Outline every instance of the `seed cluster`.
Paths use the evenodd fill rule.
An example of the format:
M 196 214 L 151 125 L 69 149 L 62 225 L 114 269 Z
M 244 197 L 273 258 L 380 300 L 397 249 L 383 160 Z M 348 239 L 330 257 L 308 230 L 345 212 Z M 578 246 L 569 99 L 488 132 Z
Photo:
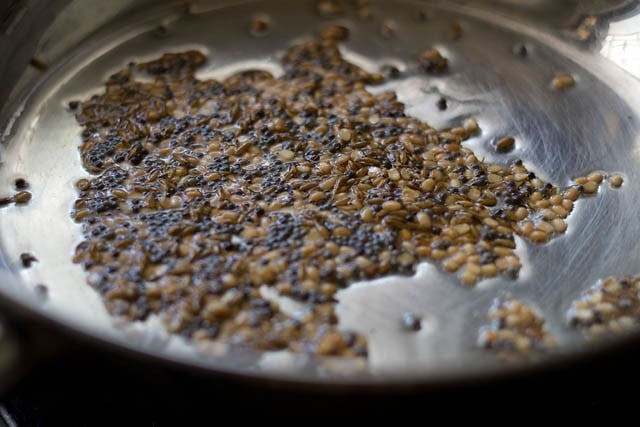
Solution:
M 478 338 L 479 346 L 499 351 L 502 357 L 509 359 L 513 358 L 517 359 L 523 356 L 533 357 L 553 349 L 557 346 L 554 336 L 545 330 L 545 320 L 537 311 L 520 300 L 514 299 L 496 299 L 488 312 L 489 324 L 481 328 Z
M 571 325 L 584 331 L 587 335 L 592 337 L 601 336 L 608 333 L 618 333 L 638 328 L 640 324 L 640 276 L 611 276 L 599 281 L 584 293 L 578 300 L 574 301 L 568 312 L 568 320 Z
M 17 178 L 14 182 L 14 187 L 17 192 L 11 196 L 0 197 L 0 207 L 4 207 L 9 205 L 13 203 L 17 205 L 26 204 L 30 201 L 32 197 L 32 193 L 26 190 L 30 187 L 29 183 L 23 178 Z
M 77 246 L 74 259 L 88 271 L 88 283 L 103 295 L 110 313 L 136 320 L 157 312 L 165 319 L 168 329 L 196 339 L 220 338 L 238 344 L 321 354 L 366 355 L 365 338 L 336 330 L 335 293 L 355 281 L 382 277 L 394 273 L 411 275 L 420 261 L 433 260 L 468 285 L 502 274 L 515 278 L 521 266 L 515 251 L 515 233 L 541 243 L 564 231 L 574 201 L 587 187 L 578 185 L 562 190 L 538 178 L 519 161 L 506 165 L 486 164 L 460 143 L 480 130 L 472 118 L 459 127 L 438 131 L 408 115 L 394 93 L 371 94 L 365 86 L 384 80 L 380 74 L 370 74 L 343 59 L 334 39 L 343 32 L 333 29 L 322 37 L 291 46 L 282 59 L 284 75 L 277 79 L 261 69 L 241 72 L 221 81 L 196 79 L 194 72 L 206 59 L 197 51 L 167 54 L 156 60 L 129 66 L 108 78 L 105 92 L 74 105 L 78 123 L 83 127 L 81 153 L 83 165 L 94 176 L 77 182 L 78 195 L 72 215 L 83 227 L 83 241 Z M 273 287 L 280 295 L 308 303 L 308 312 L 294 318 L 280 311 L 277 303 L 263 296 L 262 286 Z M 134 80 L 134 69 L 156 77 L 152 83 Z M 443 62 L 434 54 L 435 71 Z

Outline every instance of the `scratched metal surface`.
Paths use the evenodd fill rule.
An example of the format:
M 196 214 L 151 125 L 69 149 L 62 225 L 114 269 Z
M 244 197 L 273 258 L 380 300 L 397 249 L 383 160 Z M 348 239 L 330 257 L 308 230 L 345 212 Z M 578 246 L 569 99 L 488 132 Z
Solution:
M 510 1 L 468 2 L 372 1 L 373 19 L 359 20 L 351 7 L 339 18 L 319 18 L 311 1 L 276 0 L 272 1 L 195 2 L 189 13 L 174 5 L 159 5 L 141 14 L 133 13 L 102 29 L 93 38 L 57 59 L 28 96 L 17 96 L 1 118 L 4 145 L 0 170 L 0 193 L 9 193 L 16 177 L 26 177 L 35 195 L 29 206 L 0 209 L 0 242 L 5 262 L 0 290 L 29 308 L 76 329 L 134 350 L 218 370 L 305 380 L 352 381 L 436 380 L 504 369 L 491 353 L 476 347 L 477 332 L 494 297 L 508 295 L 520 298 L 542 311 L 565 353 L 584 351 L 584 342 L 566 323 L 566 311 L 572 300 L 599 278 L 614 274 L 640 274 L 640 219 L 635 211 L 640 202 L 640 82 L 632 74 L 640 75 L 637 24 L 627 24 L 637 10 L 637 1 L 621 1 L 616 13 L 609 2 L 594 1 L 590 10 L 581 2 L 526 2 L 514 10 Z M 461 287 L 453 277 L 425 262 L 413 278 L 387 278 L 350 287 L 339 295 L 338 313 L 342 327 L 357 330 L 370 338 L 370 357 L 368 366 L 333 359 L 317 360 L 280 353 L 240 353 L 221 344 L 198 349 L 164 333 L 156 318 L 144 324 L 120 325 L 108 317 L 97 294 L 84 281 L 83 271 L 69 261 L 80 232 L 68 216 L 75 194 L 73 183 L 84 174 L 78 158 L 79 128 L 65 104 L 98 91 L 107 76 L 131 60 L 150 57 L 166 51 L 194 47 L 205 50 L 211 58 L 200 76 L 220 78 L 234 70 L 263 67 L 277 73 L 277 56 L 292 40 L 307 36 L 330 21 L 350 27 L 352 36 L 343 46 L 346 56 L 369 70 L 390 62 L 407 68 L 418 53 L 434 44 L 450 59 L 451 74 L 437 78 L 406 72 L 402 78 L 372 91 L 395 90 L 411 114 L 437 127 L 449 127 L 468 115 L 477 118 L 483 133 L 465 144 L 490 162 L 507 162 L 517 157 L 542 177 L 563 188 L 573 178 L 594 170 L 622 173 L 626 183 L 617 191 L 604 184 L 596 196 L 581 199 L 570 217 L 568 232 L 545 246 L 516 241 L 524 267 L 517 280 L 491 279 L 472 289 Z M 577 86 L 563 94 L 549 90 L 549 82 L 558 69 L 575 74 Z M 405 310 L 425 316 L 424 328 L 417 334 L 401 333 L 399 318 Z M 508 155 L 495 155 L 488 145 L 493 136 L 515 134 L 518 146 Z M 268 14 L 272 24 L 266 37 L 252 37 L 248 30 L 250 18 L 257 13 Z M 586 13 L 600 13 L 597 28 L 585 38 L 573 31 Z M 31 270 L 19 267 L 19 253 L 32 251 L 40 261 Z M 383 18 L 397 22 L 397 33 L 389 38 L 379 32 Z M 448 37 L 449 26 L 456 20 L 463 24 L 463 37 L 455 42 Z M 47 301 L 35 296 L 34 286 L 45 282 L 51 291 Z M 530 52 L 526 58 L 511 53 L 515 43 L 524 43 Z M 448 99 L 448 110 L 439 112 L 435 104 L 442 95 Z M 547 12 L 554 7 L 553 19 L 539 20 Z M 420 19 L 420 10 L 426 13 L 428 20 Z M 163 23 L 166 34 L 155 29 Z

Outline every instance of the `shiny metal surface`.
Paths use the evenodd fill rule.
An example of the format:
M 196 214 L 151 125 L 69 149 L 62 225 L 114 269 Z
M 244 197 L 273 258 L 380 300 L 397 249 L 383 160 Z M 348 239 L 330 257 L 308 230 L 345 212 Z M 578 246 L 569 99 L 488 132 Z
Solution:
M 161 4 L 110 23 L 77 49 L 66 49 L 53 42 L 72 16 L 61 14 L 46 34 L 36 55 L 53 65 L 27 97 L 16 96 L 1 119 L 4 143 L 0 173 L 0 193 L 9 193 L 15 177 L 27 177 L 35 195 L 29 206 L 0 209 L 0 242 L 8 268 L 1 271 L 2 292 L 63 323 L 122 346 L 211 369 L 319 381 L 430 381 L 503 369 L 491 353 L 476 347 L 476 334 L 494 297 L 508 295 L 526 300 L 543 313 L 566 354 L 583 351 L 584 341 L 566 325 L 566 311 L 572 300 L 602 276 L 640 273 L 640 220 L 635 212 L 640 202 L 640 52 L 636 1 L 586 2 L 524 1 L 485 1 L 471 2 L 371 1 L 372 19 L 359 20 L 351 7 L 343 18 L 319 18 L 311 2 L 277 1 L 193 2 L 187 13 L 183 5 Z M 240 353 L 220 343 L 199 349 L 163 332 L 156 319 L 145 324 L 119 325 L 108 317 L 97 294 L 84 281 L 83 271 L 69 261 L 80 232 L 68 216 L 75 193 L 72 183 L 84 174 L 78 156 L 79 128 L 65 104 L 98 91 L 107 76 L 131 60 L 151 57 L 166 51 L 194 47 L 205 50 L 211 59 L 200 75 L 218 78 L 237 69 L 264 67 L 277 71 L 277 56 L 292 40 L 308 36 L 329 21 L 349 26 L 353 35 L 344 45 L 344 54 L 358 65 L 372 70 L 389 61 L 402 67 L 428 46 L 437 45 L 450 60 L 452 73 L 442 78 L 406 73 L 403 78 L 370 90 L 395 90 L 411 114 L 437 127 L 447 127 L 468 116 L 476 117 L 483 132 L 465 144 L 491 162 L 507 162 L 518 157 L 534 172 L 562 188 L 573 178 L 594 170 L 622 173 L 626 183 L 617 191 L 604 184 L 596 196 L 581 199 L 570 217 L 568 233 L 543 246 L 517 240 L 518 252 L 525 266 L 517 280 L 492 279 L 468 290 L 452 277 L 426 262 L 414 278 L 388 278 L 354 285 L 339 294 L 339 324 L 369 336 L 370 357 L 368 366 L 334 359 L 316 360 L 284 353 Z M 425 316 L 423 329 L 414 335 L 399 332 L 399 318 L 405 310 Z M 550 90 L 549 81 L 559 69 L 575 74 L 577 86 L 564 94 Z M 267 13 L 273 23 L 267 37 L 255 38 L 248 33 L 249 21 L 255 13 Z M 517 148 L 509 155 L 495 155 L 488 143 L 493 137 L 510 133 L 517 137 Z M 35 267 L 27 270 L 19 266 L 19 254 L 28 250 L 40 259 Z M 398 29 L 395 37 L 384 37 L 379 30 L 383 20 L 395 20 Z M 453 21 L 461 22 L 464 36 L 455 42 L 446 35 Z M 47 283 L 51 297 L 44 303 L 32 291 L 37 283 Z M 511 53 L 515 43 L 525 43 L 530 53 L 524 58 Z M 441 113 L 435 106 L 441 96 L 448 98 L 449 108 Z M 597 24 L 579 32 L 586 16 L 595 16 Z M 162 23 L 168 34 L 160 38 L 155 28 Z M 27 75 L 17 86 L 28 87 L 31 83 Z M 63 36 L 69 45 L 81 36 Z

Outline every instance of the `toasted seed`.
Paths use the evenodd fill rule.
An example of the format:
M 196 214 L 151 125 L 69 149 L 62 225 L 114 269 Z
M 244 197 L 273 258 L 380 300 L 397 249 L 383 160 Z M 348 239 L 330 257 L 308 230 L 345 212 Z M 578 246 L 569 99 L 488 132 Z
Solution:
M 91 211 L 88 209 L 83 209 L 76 211 L 74 217 L 76 221 L 81 221 L 85 218 L 89 217 L 91 215 Z
M 580 194 L 580 191 L 575 187 L 571 187 L 566 190 L 565 191 L 565 198 L 566 196 L 569 201 L 576 201 Z
M 571 74 L 564 72 L 558 72 L 555 76 L 551 82 L 552 89 L 559 91 L 563 91 L 575 86 L 575 80 Z
M 253 17 L 250 23 L 250 33 L 255 36 L 263 36 L 268 32 L 269 28 L 269 17 L 265 15 L 258 15 Z
M 350 236 L 351 233 L 348 228 L 344 227 L 338 227 L 333 230 L 333 234 L 336 236 L 341 237 L 346 237 Z
M 560 233 L 564 232 L 566 230 L 567 226 L 566 222 L 561 219 L 557 218 L 551 221 L 551 223 L 555 231 L 555 232 Z
M 615 188 L 619 188 L 621 187 L 623 183 L 623 179 L 622 176 L 618 175 L 613 175 L 609 180 L 611 186 Z
M 447 70 L 448 66 L 448 62 L 447 58 L 443 57 L 437 48 L 433 48 L 423 52 L 420 56 L 418 60 L 418 64 L 424 71 L 428 73 L 437 74 L 442 73 Z
M 458 40 L 461 38 L 462 34 L 462 27 L 459 22 L 455 21 L 450 27 L 449 32 L 450 37 L 454 40 Z
M 398 210 L 402 208 L 402 206 L 399 202 L 393 201 L 387 201 L 382 204 L 382 209 L 388 211 L 394 211 Z
M 344 141 L 349 141 L 351 140 L 353 135 L 353 131 L 349 129 L 341 129 L 338 134 L 340 138 Z
M 509 137 L 505 137 L 495 140 L 493 144 L 493 145 L 496 151 L 500 153 L 505 153 L 513 150 L 515 146 L 515 140 L 513 137 L 507 136 Z
M 328 179 L 327 180 L 320 184 L 319 188 L 326 191 L 331 190 L 334 186 L 336 182 L 337 178 L 333 177 Z
M 26 191 L 20 191 L 13 196 L 14 202 L 17 204 L 24 204 L 28 203 L 31 199 L 32 198 L 32 194 L 30 192 Z
M 468 286 L 474 285 L 478 280 L 478 276 L 470 272 L 466 271 L 461 274 L 460 279 L 461 283 Z
M 585 193 L 590 194 L 596 193 L 597 192 L 599 187 L 597 182 L 592 181 L 588 181 L 583 185 L 583 189 Z
M 537 229 L 544 232 L 544 233 L 548 235 L 554 232 L 554 227 L 548 222 L 544 221 L 540 221 L 537 225 Z
M 319 14 L 323 16 L 336 16 L 341 15 L 344 11 L 342 4 L 337 0 L 317 0 L 316 3 L 316 7 Z
M 435 180 L 434 180 L 430 178 L 425 180 L 421 183 L 420 189 L 424 192 L 430 192 L 434 190 L 435 186 Z
M 361 217 L 363 221 L 368 222 L 372 222 L 375 217 L 375 216 L 372 210 L 368 208 L 365 208 L 361 213 Z
M 480 129 L 476 120 L 472 118 L 466 118 L 463 122 L 463 126 L 464 128 L 469 134 L 474 135 L 478 133 Z
M 293 151 L 289 150 L 282 150 L 281 152 L 280 150 L 279 157 L 284 161 L 288 161 L 292 160 L 295 156 L 295 154 Z
M 530 233 L 529 238 L 534 242 L 539 243 L 546 242 L 548 239 L 548 234 L 543 231 L 537 230 Z
M 331 26 L 324 27 L 320 33 L 320 36 L 325 39 L 340 41 L 346 40 L 349 36 L 349 29 L 343 26 L 337 25 L 331 25 Z
M 113 195 L 119 198 L 125 198 L 129 195 L 128 194 L 125 190 L 116 188 L 117 189 L 112 189 L 111 192 Z M 76 220 L 77 218 L 77 213 L 76 215 Z
M 408 266 L 414 263 L 415 259 L 415 257 L 409 253 L 402 253 L 402 254 L 398 256 L 397 260 L 400 265 L 404 266 Z
M 596 172 L 598 171 L 594 172 L 593 172 L 587 175 L 587 179 L 590 181 L 597 182 L 595 183 L 599 184 L 603 181 L 604 177 L 604 175 L 600 172 Z
M 430 227 L 431 227 L 432 223 L 430 216 L 424 212 L 420 212 L 416 214 L 416 218 L 419 224 L 423 226 Z

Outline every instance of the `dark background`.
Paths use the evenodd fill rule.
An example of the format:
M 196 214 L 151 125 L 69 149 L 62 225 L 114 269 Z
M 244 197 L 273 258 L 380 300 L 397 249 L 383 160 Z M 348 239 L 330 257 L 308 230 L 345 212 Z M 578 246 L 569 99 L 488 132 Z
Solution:
M 517 424 L 534 420 L 557 421 L 560 414 L 570 415 L 573 420 L 605 415 L 610 421 L 620 416 L 636 417 L 637 395 L 635 391 L 640 379 L 639 363 L 640 347 L 631 345 L 617 348 L 608 354 L 529 373 L 523 376 L 492 379 L 482 382 L 443 386 L 432 389 L 393 389 L 385 386 L 372 389 L 321 389 L 317 386 L 285 387 L 263 382 L 240 382 L 162 365 L 154 365 L 152 361 L 119 355 L 103 349 L 74 343 L 72 339 L 55 337 L 61 344 L 58 354 L 24 371 L 25 376 L 1 400 L 0 413 L 7 426 L 96 425 L 116 425 L 157 426 L 206 424 L 231 423 L 255 420 L 262 423 L 274 420 L 289 420 L 301 424 L 315 419 L 336 422 L 352 417 L 359 422 L 376 422 L 392 416 L 395 425 L 428 425 L 438 420 L 454 421 L 471 417 L 482 423 L 506 422 Z

